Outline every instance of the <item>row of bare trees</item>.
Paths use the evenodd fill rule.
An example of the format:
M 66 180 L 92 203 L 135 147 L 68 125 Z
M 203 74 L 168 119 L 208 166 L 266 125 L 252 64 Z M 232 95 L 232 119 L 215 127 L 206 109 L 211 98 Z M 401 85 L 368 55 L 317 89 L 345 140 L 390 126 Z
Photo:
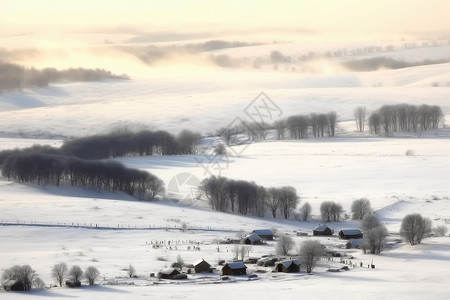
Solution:
M 441 107 L 435 105 L 431 106 L 425 104 L 418 106 L 406 104 L 400 104 L 396 105 L 385 105 L 371 114 L 368 120 L 371 132 L 375 134 L 381 134 L 383 131 L 386 136 L 395 131 L 406 132 L 413 132 L 430 130 L 434 129 L 438 129 L 440 124 L 443 120 L 443 113 Z
M 331 201 L 325 201 L 321 203 L 320 210 L 323 222 L 324 221 L 328 221 L 326 222 L 335 221 L 339 221 L 343 212 L 344 212 L 343 207 L 341 204 Z
M 73 186 L 96 189 L 115 192 L 122 191 L 141 199 L 152 199 L 164 193 L 164 182 L 154 175 L 144 171 L 127 168 L 118 162 L 85 160 L 69 156 L 50 154 L 28 150 L 14 152 L 7 157 L 3 163 L 2 168 L 2 175 L 10 180 L 21 182 L 29 182 L 44 186 L 50 184 L 58 186 L 63 183 L 69 184 Z
M 271 127 L 277 131 L 277 139 L 285 139 L 288 132 L 291 139 L 301 139 L 306 138 L 311 135 L 316 138 L 328 136 L 333 137 L 335 133 L 338 115 L 333 111 L 326 114 L 320 113 L 312 113 L 308 115 L 296 115 L 288 117 L 286 120 L 277 120 Z
M 90 266 L 83 272 L 80 266 L 76 265 L 72 266 L 70 270 L 65 262 L 61 262 L 54 265 L 52 269 L 52 276 L 61 288 L 64 284 L 65 279 L 69 279 L 65 284 L 74 287 L 81 286 L 81 279 L 86 278 L 90 286 L 95 284 L 95 280 L 99 277 L 100 273 L 96 267 Z
M 212 176 L 203 180 L 199 188 L 201 195 L 207 199 L 212 209 L 219 211 L 237 213 L 245 215 L 249 213 L 254 213 L 258 216 L 263 217 L 267 212 L 271 213 L 273 217 L 277 217 L 277 213 L 287 219 L 291 216 L 291 212 L 295 209 L 300 200 L 294 187 L 288 186 L 267 188 L 256 184 L 256 183 L 243 180 L 234 180 L 223 177 Z
M 131 156 L 140 155 L 174 155 L 195 154 L 201 137 L 200 134 L 185 130 L 175 136 L 165 131 L 152 131 L 146 130 L 134 133 L 126 130 L 103 135 L 97 135 L 65 141 L 61 149 L 64 153 L 86 159 L 99 159 L 115 157 Z
M 0 91 L 5 90 L 10 90 L 26 88 L 41 87 L 48 86 L 50 82 L 65 80 L 66 81 L 96 81 L 104 79 L 128 79 L 127 75 L 116 75 L 108 71 L 101 69 L 94 69 L 74 68 L 63 70 L 58 70 L 53 68 L 39 69 L 26 67 L 16 64 L 1 62 L 0 60 Z
M 267 138 L 269 131 L 274 131 L 276 134 L 276 139 L 280 140 L 289 138 L 292 139 L 303 139 L 312 136 L 316 138 L 328 136 L 332 138 L 335 134 L 338 115 L 333 111 L 326 114 L 318 113 L 312 113 L 308 115 L 295 115 L 291 116 L 286 119 L 278 120 L 271 124 L 253 122 L 243 122 L 232 127 L 222 128 L 218 130 L 218 134 L 223 138 L 226 144 L 232 144 L 236 142 L 236 138 L 239 134 L 243 134 L 247 136 L 249 140 L 253 141 L 258 140 L 264 140 Z

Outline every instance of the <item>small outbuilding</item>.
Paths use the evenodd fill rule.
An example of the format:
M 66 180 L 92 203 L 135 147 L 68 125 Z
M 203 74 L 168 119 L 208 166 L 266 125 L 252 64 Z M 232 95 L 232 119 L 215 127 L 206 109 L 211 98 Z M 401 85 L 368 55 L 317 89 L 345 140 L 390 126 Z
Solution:
M 177 275 L 181 273 L 176 269 L 174 268 L 164 268 L 166 269 L 162 269 L 158 274 L 158 277 L 164 279 L 172 279 Z
M 210 273 L 212 271 L 211 266 L 210 264 L 203 259 L 202 259 L 194 263 L 194 267 L 195 273 L 201 273 L 206 272 Z
M 363 243 L 364 243 L 364 239 L 360 238 L 362 239 L 350 239 L 346 244 L 346 248 L 349 249 L 358 248 L 358 250 Z
M 246 244 L 252 244 L 250 245 L 258 244 L 262 243 L 262 239 L 261 238 L 258 234 L 254 233 L 248 235 L 243 238 L 243 243 Z
M 24 287 L 21 281 L 9 279 L 6 280 L 2 282 L 2 287 L 4 291 L 24 291 Z
M 238 262 L 230 262 L 225 264 L 222 269 L 222 275 L 245 275 L 247 267 L 245 265 L 242 261 Z
M 273 272 L 279 272 L 290 273 L 299 272 L 300 270 L 300 264 L 301 266 L 300 260 L 296 259 L 292 260 L 288 260 L 277 262 L 274 267 Z
M 267 240 L 273 240 L 274 238 L 274 234 L 272 230 L 270 229 L 256 229 L 258 230 L 254 230 L 250 233 L 255 233 L 261 237 L 262 239 Z
M 313 229 L 313 235 L 316 236 L 330 236 L 335 232 L 332 229 L 325 225 L 318 225 L 317 227 Z
M 269 267 L 275 266 L 275 264 L 278 260 L 278 258 L 274 257 L 263 257 L 257 261 L 257 264 L 258 266 Z
M 362 232 L 358 229 L 344 229 L 340 231 L 339 230 L 338 236 L 339 234 L 339 238 L 344 239 L 359 239 L 363 237 L 363 236 Z

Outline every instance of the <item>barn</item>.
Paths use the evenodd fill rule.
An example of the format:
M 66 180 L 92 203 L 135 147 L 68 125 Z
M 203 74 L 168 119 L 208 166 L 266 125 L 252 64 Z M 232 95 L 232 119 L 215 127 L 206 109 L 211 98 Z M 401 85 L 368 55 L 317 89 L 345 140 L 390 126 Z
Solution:
M 210 272 L 211 272 L 211 265 L 203 259 L 202 259 L 194 263 L 194 267 L 195 273 Z
M 233 262 L 227 263 L 223 266 L 222 271 L 222 275 L 245 275 L 247 267 L 245 265 L 242 261 L 238 262 Z
M 256 229 L 258 230 L 254 230 L 250 233 L 255 233 L 261 237 L 262 239 L 267 240 L 273 240 L 274 238 L 274 234 L 272 230 L 270 229 Z
M 325 225 L 318 225 L 317 227 L 313 229 L 313 235 L 316 236 L 330 236 L 332 235 L 334 231 L 332 229 Z
M 358 229 L 344 229 L 340 231 L 339 232 L 339 238 L 342 239 L 358 239 L 363 237 L 363 236 L 362 232 Z
M 277 262 L 274 267 L 273 272 L 281 272 L 288 273 L 299 272 L 300 270 L 300 260 L 296 259 L 292 260 L 288 260 Z
M 158 274 L 158 277 L 164 279 L 172 279 L 177 275 L 181 273 L 176 269 L 174 268 L 164 268 L 166 269 L 162 269 Z
M 243 243 L 246 244 L 252 244 L 250 245 L 256 244 L 260 244 L 262 241 L 261 237 L 256 233 L 251 233 L 253 234 L 248 235 L 243 238 Z

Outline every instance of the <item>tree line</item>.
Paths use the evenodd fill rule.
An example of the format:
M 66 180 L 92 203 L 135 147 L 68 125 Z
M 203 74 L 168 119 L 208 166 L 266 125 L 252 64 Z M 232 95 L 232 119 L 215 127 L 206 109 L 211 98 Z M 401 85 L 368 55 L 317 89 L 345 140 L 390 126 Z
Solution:
M 16 64 L 3 62 L 0 61 L 0 91 L 5 90 L 10 90 L 26 88 L 41 87 L 45 87 L 49 85 L 49 83 L 57 81 L 97 81 L 105 79 L 128 79 L 128 75 L 117 75 L 103 69 L 98 69 L 72 68 L 63 70 L 59 70 L 52 68 L 37 69 L 33 67 L 27 67 Z
M 288 186 L 267 188 L 256 184 L 256 183 L 243 180 L 234 180 L 223 177 L 212 176 L 203 180 L 198 188 L 200 192 L 209 202 L 211 208 L 217 211 L 236 213 L 246 215 L 249 213 L 253 213 L 262 218 L 269 210 L 273 217 L 277 217 L 277 212 L 287 220 L 300 201 L 300 199 L 294 187 Z
M 2 165 L 2 175 L 10 180 L 22 183 L 26 182 L 35 183 L 42 186 L 51 184 L 57 186 L 61 184 L 68 184 L 75 187 L 90 188 L 112 192 L 121 191 L 140 199 L 152 199 L 159 195 L 163 195 L 165 189 L 163 181 L 151 173 L 139 170 L 127 168 L 120 163 L 111 161 L 100 161 L 86 160 L 71 156 L 47 153 L 39 151 L 39 147 L 17 150 L 6 157 Z
M 156 131 L 145 130 L 135 133 L 127 131 L 114 132 L 109 134 L 91 136 L 65 141 L 60 150 L 68 155 L 72 155 L 86 159 L 99 159 L 128 156 L 169 155 L 184 155 L 197 153 L 197 149 L 201 138 L 200 134 L 185 130 L 175 136 L 165 131 Z
M 45 285 L 43 281 L 37 276 L 36 271 L 32 269 L 29 265 L 15 265 L 12 267 L 4 270 L 2 274 L 2 287 L 4 290 L 21 291 L 28 291 L 33 288 L 38 289 L 42 289 Z M 89 285 L 94 285 L 96 280 L 100 276 L 100 272 L 96 267 L 90 266 L 83 271 L 78 265 L 74 265 L 69 269 L 66 263 L 62 262 L 54 265 L 50 273 L 61 288 L 64 284 L 69 287 L 81 287 L 81 279 L 85 278 L 88 282 Z M 68 281 L 64 282 L 67 277 Z
M 395 131 L 408 132 L 413 132 L 438 129 L 440 124 L 443 120 L 443 113 L 441 107 L 435 105 L 431 106 L 425 104 L 418 106 L 407 104 L 398 104 L 396 105 L 384 105 L 376 111 L 371 114 L 368 120 L 369 122 L 370 131 L 375 134 L 381 134 L 383 131 L 386 136 Z
M 278 120 L 271 124 L 252 122 L 243 122 L 237 126 L 226 128 L 222 128 L 217 131 L 218 133 L 224 140 L 227 145 L 234 143 L 237 135 L 240 134 L 244 134 L 252 141 L 266 139 L 270 131 L 275 131 L 276 139 L 280 140 L 289 138 L 292 139 L 302 139 L 310 137 L 319 138 L 328 136 L 329 137 L 335 136 L 337 120 L 338 118 L 336 112 L 332 111 L 328 113 L 312 113 L 308 115 L 295 115 L 291 116 L 286 119 Z
M 44 186 L 51 184 L 57 186 L 61 184 L 69 184 L 73 186 L 114 192 L 122 191 L 139 199 L 153 199 L 158 195 L 164 195 L 165 185 L 163 181 L 154 175 L 144 171 L 127 168 L 118 162 L 108 161 L 98 161 L 102 159 L 134 155 L 169 155 L 192 154 L 196 153 L 201 135 L 186 130 L 175 136 L 163 131 L 152 132 L 147 130 L 135 133 L 124 131 L 75 139 L 64 142 L 61 148 L 56 148 L 36 145 L 29 148 L 22 149 L 6 150 L 0 152 L 0 164 L 2 168 L 2 175 L 10 180 L 18 182 L 29 182 Z
M 9 155 L 20 152 L 36 152 L 48 154 L 67 156 L 73 156 L 78 158 L 90 160 L 129 156 L 168 155 L 180 155 L 193 154 L 197 153 L 199 143 L 201 138 L 200 134 L 191 132 L 186 130 L 175 136 L 165 131 L 153 131 L 146 130 L 135 133 L 126 131 L 115 132 L 102 135 L 96 135 L 80 138 L 65 141 L 60 149 L 48 146 L 43 146 L 35 145 L 29 148 L 21 150 L 14 149 L 0 151 L 0 165 L 4 162 Z

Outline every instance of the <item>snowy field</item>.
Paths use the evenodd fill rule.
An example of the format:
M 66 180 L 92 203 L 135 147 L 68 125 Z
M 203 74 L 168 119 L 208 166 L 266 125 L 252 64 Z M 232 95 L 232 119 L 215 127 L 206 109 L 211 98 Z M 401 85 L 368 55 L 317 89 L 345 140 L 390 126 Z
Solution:
M 23 185 L 0 178 L 0 272 L 16 264 L 30 264 L 49 287 L 54 282 L 50 275 L 52 266 L 61 261 L 84 268 L 95 266 L 102 272 L 97 286 L 72 289 L 58 287 L 27 293 L 0 293 L 1 299 L 182 299 L 208 299 L 212 298 L 263 299 L 304 297 L 314 299 L 347 299 L 351 297 L 367 299 L 448 299 L 450 292 L 450 236 L 425 239 L 421 245 L 412 247 L 400 241 L 398 234 L 402 218 L 409 213 L 419 213 L 432 219 L 433 226 L 450 224 L 450 135 L 446 126 L 438 131 L 384 138 L 355 132 L 353 108 L 366 105 L 369 114 L 383 105 L 400 103 L 440 105 L 448 122 L 450 114 L 450 63 L 426 66 L 364 73 L 342 72 L 307 74 L 252 70 L 212 69 L 200 66 L 191 73 L 160 73 L 154 68 L 146 75 L 132 80 L 82 83 L 58 83 L 42 89 L 28 89 L 0 94 L 0 150 L 27 147 L 37 143 L 59 147 L 65 138 L 108 132 L 113 129 L 161 129 L 176 133 L 183 129 L 198 131 L 205 135 L 228 125 L 237 117 L 245 119 L 245 108 L 263 90 L 281 110 L 280 119 L 296 114 L 325 113 L 335 110 L 339 117 L 336 138 L 257 142 L 228 148 L 229 155 L 211 165 L 211 157 L 200 155 L 160 157 L 125 157 L 116 159 L 127 166 L 150 171 L 168 183 L 179 174 L 188 173 L 200 180 L 211 175 L 219 175 L 234 179 L 252 180 L 263 186 L 295 186 L 302 202 L 310 202 L 315 219 L 309 222 L 235 215 L 211 211 L 204 200 L 141 202 L 121 193 L 109 193 L 66 187 Z M 366 196 L 390 233 L 387 248 L 378 256 L 363 254 L 358 250 L 347 250 L 336 236 L 318 239 L 329 248 L 347 255 L 347 264 L 336 261 L 322 261 L 312 275 L 271 273 L 270 269 L 249 265 L 249 271 L 257 274 L 258 278 L 238 277 L 222 282 L 218 274 L 192 275 L 185 281 L 156 280 L 149 275 L 171 264 L 180 255 L 187 264 L 203 258 L 215 266 L 220 259 L 233 259 L 232 245 L 218 244 L 219 240 L 236 238 L 238 232 L 262 228 L 275 228 L 279 234 L 288 234 L 299 244 L 306 238 L 297 236 L 297 232 L 309 232 L 318 224 L 319 206 L 322 201 L 337 201 L 349 214 L 352 201 Z M 275 253 L 275 241 L 264 245 L 251 247 L 250 256 L 257 257 Z M 417 58 L 446 58 L 437 48 L 413 50 Z M 257 48 L 263 53 L 284 47 L 278 45 L 225 51 L 227 55 L 240 56 Z M 346 221 L 327 224 L 335 230 L 358 227 L 358 221 Z M 125 270 L 131 264 L 136 267 L 137 278 L 127 278 Z M 332 273 L 325 270 L 350 265 L 350 271 Z M 401 59 L 401 53 L 395 52 L 393 57 Z M 376 268 L 367 269 L 372 260 Z M 159 242 L 163 247 L 152 247 Z
M 320 221 L 303 222 L 270 218 L 261 219 L 209 211 L 201 200 L 193 206 L 188 202 L 149 203 L 137 201 L 123 194 L 103 193 L 72 188 L 38 187 L 1 181 L 0 205 L 2 209 L 1 219 L 17 225 L 0 226 L 1 269 L 17 264 L 30 264 L 46 283 L 53 283 L 50 273 L 52 265 L 63 260 L 69 265 L 77 264 L 84 268 L 93 264 L 101 271 L 100 286 L 79 289 L 55 288 L 30 293 L 41 297 L 105 299 L 128 297 L 143 298 L 150 296 L 158 299 L 162 297 L 208 299 L 213 292 L 238 297 L 242 295 L 250 299 L 261 298 L 260 291 L 265 290 L 264 297 L 300 295 L 322 299 L 332 294 L 337 299 L 347 298 L 348 294 L 371 299 L 422 299 L 429 296 L 444 300 L 450 291 L 447 282 L 450 271 L 450 237 L 427 238 L 421 245 L 412 247 L 398 241 L 398 232 L 401 219 L 408 213 L 418 212 L 432 219 L 434 226 L 445 224 L 450 221 L 448 184 L 450 143 L 448 139 L 430 138 L 414 139 L 346 138 L 317 141 L 252 143 L 241 157 L 231 157 L 223 176 L 239 179 L 252 179 L 259 184 L 272 186 L 291 185 L 296 187 L 302 200 L 310 202 L 316 215 L 321 201 L 330 200 L 341 202 L 348 213 L 352 201 L 359 197 L 368 197 L 380 218 L 390 231 L 389 246 L 380 256 L 365 255 L 359 250 L 343 250 L 345 242 L 335 237 L 318 239 L 330 248 L 354 257 L 351 261 L 358 266 L 346 272 L 330 273 L 325 271 L 330 267 L 342 267 L 339 262 L 323 261 L 312 275 L 298 274 L 257 273 L 259 279 L 248 282 L 246 278 L 235 278 L 236 282 L 222 282 L 218 275 L 191 275 L 189 280 L 180 282 L 158 281 L 148 276 L 176 261 L 178 254 L 188 263 L 203 258 L 214 265 L 219 259 L 233 259 L 232 245 L 219 245 L 217 240 L 237 237 L 236 232 L 256 228 L 276 228 L 280 234 L 288 233 L 299 245 L 304 237 L 296 237 L 296 232 L 310 232 Z M 126 165 L 151 171 L 167 182 L 179 173 L 189 172 L 201 179 L 205 177 L 205 169 L 197 163 L 196 156 L 181 157 L 140 157 L 119 159 Z M 259 256 L 274 253 L 274 242 L 270 242 L 266 246 L 252 246 L 250 256 Z M 336 231 L 357 226 L 358 222 L 347 221 L 327 224 Z M 138 278 L 126 278 L 126 268 L 131 263 L 136 267 Z M 3 293 L 2 297 L 9 299 L 25 299 L 31 294 Z M 151 243 L 172 241 L 173 248 L 164 247 L 155 250 Z M 405 156 L 405 149 L 415 149 L 415 156 Z M 36 223 L 49 226 L 20 225 L 16 223 Z M 376 269 L 366 269 L 373 259 Z M 81 228 L 76 226 L 105 227 L 111 228 Z M 198 243 L 201 251 L 191 250 Z M 184 222 L 187 226 L 187 231 L 180 230 Z M 256 271 L 256 267 L 249 264 L 249 270 Z M 269 267 L 259 271 L 270 271 Z

